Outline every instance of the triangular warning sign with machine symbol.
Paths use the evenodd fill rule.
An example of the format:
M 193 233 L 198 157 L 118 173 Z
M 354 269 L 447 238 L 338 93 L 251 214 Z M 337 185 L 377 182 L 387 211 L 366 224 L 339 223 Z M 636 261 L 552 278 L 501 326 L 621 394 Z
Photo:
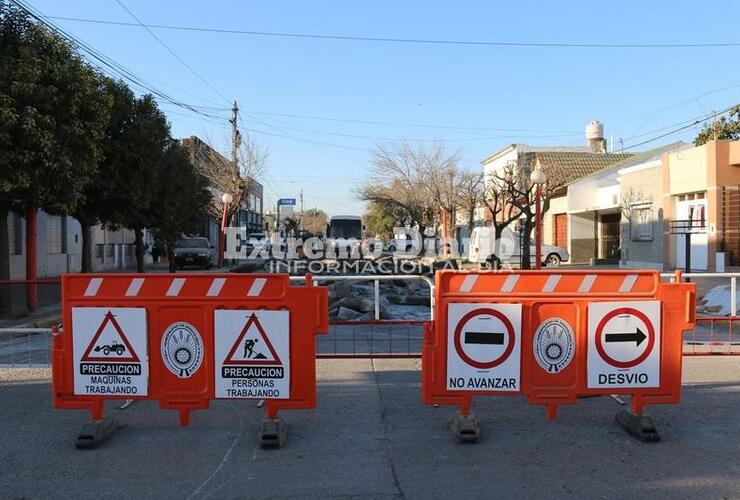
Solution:
M 262 366 L 269 365 L 283 365 L 277 353 L 265 332 L 259 320 L 253 312 L 241 330 L 224 361 L 224 365 Z
M 83 362 L 110 362 L 139 363 L 140 360 L 136 352 L 135 352 L 113 313 L 110 310 L 105 316 L 84 353 L 80 361 Z

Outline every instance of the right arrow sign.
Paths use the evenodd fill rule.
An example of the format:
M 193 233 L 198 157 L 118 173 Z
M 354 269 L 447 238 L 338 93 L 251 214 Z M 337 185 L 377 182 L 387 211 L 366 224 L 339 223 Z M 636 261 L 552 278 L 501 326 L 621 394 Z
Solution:
M 587 367 L 589 388 L 615 388 L 660 387 L 660 364 L 661 306 L 659 301 L 636 301 L 634 302 L 602 302 L 588 304 L 588 348 Z
M 614 342 L 635 342 L 635 346 L 639 346 L 647 337 L 639 327 L 632 333 L 605 333 L 605 340 L 607 343 Z

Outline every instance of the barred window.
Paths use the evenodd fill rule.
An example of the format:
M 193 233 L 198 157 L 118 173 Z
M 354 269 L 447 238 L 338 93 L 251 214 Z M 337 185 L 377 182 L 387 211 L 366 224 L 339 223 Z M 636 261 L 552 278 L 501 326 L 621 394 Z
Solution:
M 641 205 L 639 206 L 633 206 L 631 209 L 630 232 L 631 232 L 631 241 L 653 241 L 652 209 L 651 205 Z
M 46 254 L 61 254 L 66 253 L 66 216 L 46 215 Z
M 21 255 L 23 252 L 23 221 L 21 216 L 15 213 L 11 212 L 8 227 L 9 251 L 11 255 Z

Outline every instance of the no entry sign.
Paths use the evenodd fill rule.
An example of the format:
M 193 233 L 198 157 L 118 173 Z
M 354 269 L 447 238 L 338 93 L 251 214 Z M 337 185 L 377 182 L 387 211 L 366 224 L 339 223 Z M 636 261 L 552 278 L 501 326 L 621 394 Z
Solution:
M 447 390 L 506 392 L 520 391 L 521 324 L 521 304 L 470 304 L 454 303 L 449 305 L 448 314 L 447 369 Z
M 588 388 L 621 387 L 629 388 L 640 387 L 660 387 L 660 344 L 661 340 L 660 309 L 660 301 L 641 301 L 639 302 L 624 302 L 590 303 L 588 310 Z

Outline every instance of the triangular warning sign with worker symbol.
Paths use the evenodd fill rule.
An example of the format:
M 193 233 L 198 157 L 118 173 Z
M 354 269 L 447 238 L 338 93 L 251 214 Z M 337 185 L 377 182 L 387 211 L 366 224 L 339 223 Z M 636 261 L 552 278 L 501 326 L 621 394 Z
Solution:
M 277 353 L 265 332 L 259 320 L 253 312 L 241 330 L 223 363 L 225 365 L 263 366 L 268 365 L 283 365 Z
M 110 362 L 139 363 L 140 359 L 132 347 L 124 332 L 112 312 L 108 311 L 89 344 L 82 357 L 80 362 Z

